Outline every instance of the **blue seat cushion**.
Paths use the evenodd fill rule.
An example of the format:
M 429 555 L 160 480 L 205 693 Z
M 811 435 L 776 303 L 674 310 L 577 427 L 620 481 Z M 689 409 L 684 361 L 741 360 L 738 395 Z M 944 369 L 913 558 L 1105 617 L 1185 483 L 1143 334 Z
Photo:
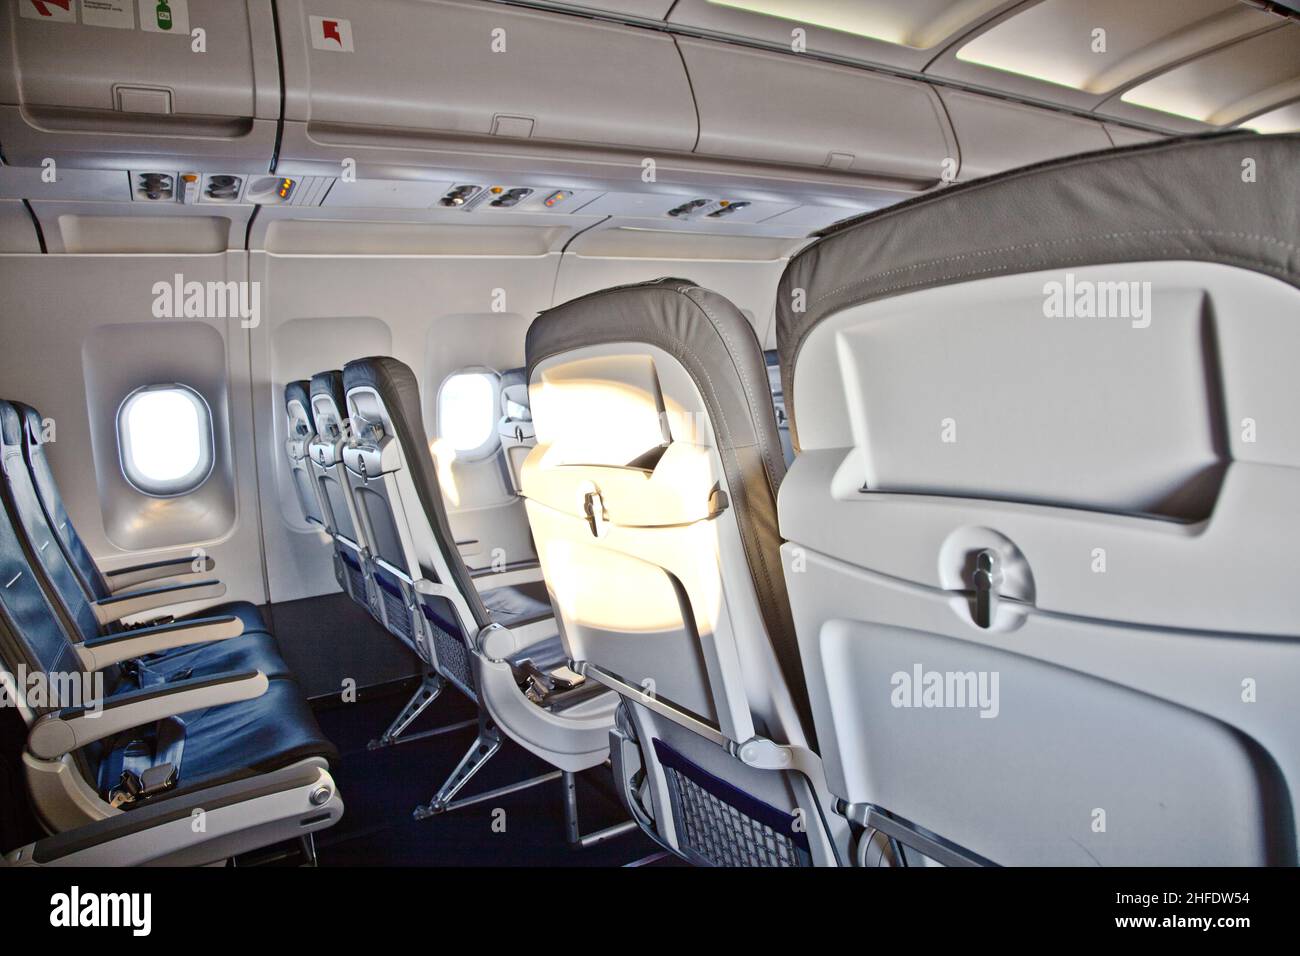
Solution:
M 337 749 L 324 736 L 301 691 L 293 680 L 271 680 L 267 692 L 257 698 L 179 715 L 185 724 L 184 744 L 177 786 L 167 797 L 277 770 L 313 756 L 334 762 L 338 757 Z M 99 788 L 105 794 L 119 783 L 117 779 L 108 779 L 112 767 L 121 763 L 105 753 L 99 764 Z M 125 747 L 133 736 L 129 732 L 114 741 L 115 749 Z
M 520 585 L 500 587 L 480 592 L 480 596 L 493 621 L 506 627 L 519 627 L 529 623 L 553 617 L 554 612 L 543 582 L 529 582 Z
M 164 680 L 173 680 L 188 676 L 209 676 L 232 672 L 260 671 L 270 678 L 292 677 L 272 636 L 264 631 L 247 631 L 238 637 L 172 649 L 141 659 L 148 670 Z

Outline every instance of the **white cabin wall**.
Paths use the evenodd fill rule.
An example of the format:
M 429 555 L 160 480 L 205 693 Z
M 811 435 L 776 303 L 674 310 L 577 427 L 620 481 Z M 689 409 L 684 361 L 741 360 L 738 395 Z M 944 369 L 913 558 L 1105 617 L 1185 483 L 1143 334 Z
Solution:
M 158 319 L 153 316 L 154 284 L 182 273 L 186 281 L 241 281 L 247 279 L 247 255 L 241 251 L 200 255 L 0 255 L 0 288 L 4 288 L 4 349 L 0 351 L 0 391 L 4 398 L 27 402 L 55 421 L 55 440 L 47 453 L 73 522 L 102 567 L 111 568 L 189 553 L 193 547 L 202 547 L 217 563 L 215 574 L 228 586 L 226 598 L 265 603 L 249 378 L 250 335 L 237 319 Z M 225 448 L 218 428 L 218 466 L 209 481 L 228 481 L 233 511 L 215 536 L 194 529 L 211 526 L 210 516 L 187 519 L 183 509 L 163 509 L 152 530 L 167 545 L 134 549 L 109 539 L 102 505 L 137 510 L 151 503 L 115 484 L 121 476 L 107 472 L 104 463 L 115 460 L 112 436 L 99 431 L 100 449 L 93 448 L 86 371 L 111 371 L 127 390 L 106 401 L 119 403 L 133 387 L 184 379 L 186 364 L 200 357 L 151 350 L 140 323 L 205 323 L 219 336 L 224 355 L 202 355 L 207 366 L 225 364 L 225 382 L 213 383 L 219 398 L 206 393 L 214 417 L 226 416 L 229 445 Z M 113 344 L 112 368 L 93 369 L 97 342 Z M 123 342 L 117 336 L 141 336 L 137 354 Z M 123 370 L 125 362 L 139 365 Z
M 257 336 L 254 364 L 266 540 L 272 600 L 278 602 L 335 591 L 328 551 L 302 521 L 283 455 L 285 432 L 283 390 L 286 382 L 369 355 L 390 354 L 411 366 L 419 378 L 427 438 L 435 438 L 437 389 L 446 376 L 459 368 L 478 364 L 501 370 L 524 364 L 524 336 L 528 323 L 551 302 L 559 256 L 555 254 L 516 256 L 301 256 L 252 253 L 252 273 L 264 283 L 265 320 Z M 484 461 L 452 466 L 452 479 L 444 489 L 456 537 L 479 542 L 464 552 L 471 567 L 488 564 L 492 548 L 502 548 L 510 562 L 532 551 L 522 506 L 505 484 L 498 455 Z M 502 301 L 503 312 L 492 311 Z
M 321 535 L 304 525 L 284 460 L 283 385 L 366 355 L 390 354 L 410 364 L 420 377 L 426 430 L 434 439 L 437 388 L 450 372 L 482 364 L 500 370 L 523 365 L 525 329 L 540 311 L 577 296 L 615 285 L 677 274 L 728 296 L 750 316 L 765 347 L 774 347 L 772 323 L 775 289 L 786 260 L 726 260 L 590 257 L 569 253 L 510 256 L 338 256 L 230 252 L 210 255 L 0 255 L 0 282 L 6 291 L 6 348 L 0 356 L 3 396 L 28 402 L 56 420 L 58 439 L 49 456 L 73 518 L 95 557 L 109 568 L 203 547 L 215 558 L 230 599 L 276 603 L 336 592 L 330 549 Z M 225 341 L 236 511 L 232 529 L 214 539 L 194 538 L 163 549 L 129 550 L 114 544 L 106 532 L 90 439 L 83 351 L 88 339 L 110 325 L 152 322 L 153 285 L 178 273 L 195 281 L 249 279 L 261 284 L 261 323 L 245 330 L 237 319 L 187 319 L 211 326 Z M 525 516 L 506 486 L 497 456 L 483 462 L 453 465 L 448 504 L 458 539 L 478 541 L 464 551 L 471 566 L 487 565 L 496 547 L 512 562 L 532 554 Z M 504 312 L 493 312 L 497 289 L 504 293 Z M 143 367 L 137 385 L 154 383 Z M 142 337 L 139 352 L 146 357 L 150 343 Z

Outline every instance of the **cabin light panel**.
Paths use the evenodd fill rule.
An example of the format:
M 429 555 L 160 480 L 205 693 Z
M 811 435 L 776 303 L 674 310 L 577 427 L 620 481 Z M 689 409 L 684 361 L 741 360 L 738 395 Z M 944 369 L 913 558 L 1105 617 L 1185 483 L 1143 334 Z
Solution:
M 1252 129 L 1260 133 L 1267 134 L 1294 132 L 1300 132 L 1300 101 L 1256 116 L 1242 124 L 1246 128 Z
M 1135 4 L 1128 0 L 1089 0 L 1088 4 L 1067 0 L 1047 0 L 1008 17 L 964 44 L 955 56 L 960 61 L 995 69 L 1100 96 L 1202 51 L 1226 44 L 1277 23 L 1275 18 L 1230 0 L 1182 0 L 1174 4 Z
M 1300 24 L 1288 24 L 1281 27 L 1236 43 L 1185 63 L 1127 90 L 1121 97 L 1123 102 L 1196 120 L 1217 126 L 1228 125 L 1300 96 Z

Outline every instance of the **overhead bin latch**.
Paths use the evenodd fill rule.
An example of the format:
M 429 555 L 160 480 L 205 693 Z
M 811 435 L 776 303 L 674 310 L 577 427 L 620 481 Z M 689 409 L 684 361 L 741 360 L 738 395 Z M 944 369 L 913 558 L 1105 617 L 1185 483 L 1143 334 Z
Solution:
M 975 623 L 982 628 L 989 628 L 996 615 L 999 599 L 999 590 L 1003 582 L 997 551 L 985 549 L 977 553 L 975 569 L 973 573 L 973 584 L 975 596 Z
M 600 538 L 608 529 L 608 518 L 600 491 L 596 489 L 585 493 L 583 506 L 586 518 L 593 537 Z

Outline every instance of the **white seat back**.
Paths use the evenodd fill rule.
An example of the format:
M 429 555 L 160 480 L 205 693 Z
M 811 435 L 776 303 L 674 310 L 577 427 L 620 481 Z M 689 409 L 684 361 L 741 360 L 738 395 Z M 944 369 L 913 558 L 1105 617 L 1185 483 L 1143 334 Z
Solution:
M 816 795 L 802 778 L 758 769 L 733 755 L 751 742 L 811 751 L 805 697 L 780 573 L 774 496 L 785 469 L 761 349 L 747 319 L 725 299 L 682 280 L 666 279 L 597 293 L 545 312 L 530 329 L 527 349 L 537 446 L 524 464 L 523 483 L 529 518 L 570 657 L 623 695 L 649 781 L 639 798 L 657 836 L 694 861 L 718 863 L 805 863 L 834 857 L 824 828 Z M 728 842 L 723 819 L 731 812 L 742 813 L 764 837 L 762 843 Z M 716 814 L 696 821 L 687 807 L 702 799 Z M 709 789 L 719 778 L 728 784 L 725 795 Z
M 307 447 L 310 474 L 321 508 L 326 529 L 332 536 L 335 548 L 336 576 L 344 590 L 378 619 L 379 609 L 370 563 L 368 540 L 364 537 L 344 470 L 342 454 L 350 430 L 342 388 L 342 374 L 337 369 L 316 374 L 309 383 L 310 412 L 314 428 Z
M 597 698 L 563 713 L 546 711 L 525 694 L 515 667 L 524 661 L 545 662 L 555 642 L 556 626 L 549 604 L 528 594 L 521 581 L 511 584 L 517 572 L 473 578 L 458 550 L 448 521 L 438 469 L 423 422 L 418 383 L 410 367 L 392 357 L 374 357 L 349 362 L 343 373 L 353 436 L 343 451 L 347 477 L 356 500 L 359 519 L 372 546 L 372 565 L 381 596 L 382 618 L 390 631 L 412 644 L 440 673 L 483 707 L 497 725 L 515 741 L 563 770 L 574 771 L 600 764 L 607 758 L 613 701 Z
M 791 260 L 778 295 L 778 336 L 797 456 L 779 496 L 787 581 L 830 786 L 855 821 L 904 820 L 912 847 L 941 845 L 930 859 L 1040 865 L 1231 864 L 1294 863 L 1300 761 L 1294 702 L 1300 698 L 1300 598 L 1292 567 L 1300 523 L 1300 432 L 1288 425 L 1300 400 L 1300 380 L 1279 356 L 1300 354 L 1300 286 L 1296 254 L 1300 137 L 1237 136 L 1094 154 L 963 186 L 834 229 Z M 1238 172 L 1248 154 L 1269 186 L 1243 183 Z
M 500 375 L 500 395 L 501 415 L 498 421 L 498 431 L 504 464 L 510 484 L 516 494 L 521 492 L 521 470 L 529 452 L 536 445 L 535 427 L 532 420 L 527 379 L 525 369 L 508 370 Z
M 303 518 L 309 526 L 333 534 L 327 525 L 308 457 L 308 449 L 316 433 L 310 412 L 309 381 L 296 381 L 288 384 L 285 390 L 285 403 L 287 427 L 285 449 L 290 471 L 290 476 Z

